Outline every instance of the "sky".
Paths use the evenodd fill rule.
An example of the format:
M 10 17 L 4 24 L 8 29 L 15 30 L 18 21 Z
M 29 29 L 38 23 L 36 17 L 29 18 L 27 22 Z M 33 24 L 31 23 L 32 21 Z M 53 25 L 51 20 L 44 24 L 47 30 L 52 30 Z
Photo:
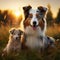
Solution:
M 51 9 L 54 17 L 55 17 L 57 13 L 59 8 L 60 8 L 60 0 L 0 0 L 0 9 L 5 10 L 3 9 L 7 10 L 6 9 L 19 10 L 17 9 L 24 7 L 22 6 L 30 5 L 34 8 L 37 8 L 39 6 L 43 6 L 47 7 L 47 4 L 50 4 L 51 5 Z

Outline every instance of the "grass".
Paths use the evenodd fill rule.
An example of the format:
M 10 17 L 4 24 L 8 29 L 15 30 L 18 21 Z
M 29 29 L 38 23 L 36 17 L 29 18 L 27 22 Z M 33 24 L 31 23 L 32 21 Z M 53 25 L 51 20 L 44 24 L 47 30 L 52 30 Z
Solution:
M 57 39 L 60 39 L 60 26 L 56 25 L 54 26 L 48 27 L 46 33 L 48 36 L 51 36 Z
M 9 33 L 9 29 L 12 27 L 8 26 L 4 27 L 5 26 L 1 26 L 0 29 L 0 60 L 60 60 L 60 41 L 56 43 L 56 48 L 55 49 L 49 48 L 49 50 L 46 50 L 44 54 L 43 52 L 42 54 L 39 52 L 37 52 L 33 50 L 34 51 L 28 50 L 24 50 L 19 53 L 20 54 L 14 55 L 16 54 L 11 54 L 7 56 L 2 57 L 2 55 L 1 57 L 2 51 L 6 45 L 8 41 Z M 51 27 L 53 26 L 49 27 L 48 28 L 46 34 L 60 40 L 60 26 Z

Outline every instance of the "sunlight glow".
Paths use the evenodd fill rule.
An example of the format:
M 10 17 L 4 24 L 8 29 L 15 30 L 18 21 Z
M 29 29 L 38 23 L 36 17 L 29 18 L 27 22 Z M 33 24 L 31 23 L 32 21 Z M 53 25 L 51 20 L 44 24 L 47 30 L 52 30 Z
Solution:
M 56 18 L 57 16 L 57 14 L 55 12 L 53 15 L 53 18 Z
M 19 17 L 21 15 L 21 11 L 20 10 L 16 10 L 13 12 L 16 17 Z

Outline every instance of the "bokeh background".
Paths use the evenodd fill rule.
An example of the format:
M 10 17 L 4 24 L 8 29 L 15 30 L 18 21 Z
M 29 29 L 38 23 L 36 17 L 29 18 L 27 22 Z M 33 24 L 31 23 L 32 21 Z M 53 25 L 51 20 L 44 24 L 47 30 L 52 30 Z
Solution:
M 12 60 L 10 59 L 19 60 L 48 60 L 46 59 L 55 60 L 60 60 L 60 0 L 0 0 L 0 59 L 3 60 Z M 50 51 L 47 51 L 49 52 L 45 54 L 47 55 L 43 55 L 43 57 L 39 55 L 42 55 L 33 51 L 31 53 L 30 51 L 28 52 L 24 52 L 22 53 L 21 51 L 20 55 L 14 56 L 8 55 L 10 56 L 4 57 L 1 56 L 2 51 L 6 45 L 9 39 L 9 31 L 12 27 L 16 27 L 16 28 L 20 27 L 20 24 L 23 19 L 23 12 L 22 7 L 24 6 L 28 6 L 26 5 L 31 5 L 34 9 L 38 7 L 39 6 L 44 6 L 48 8 L 48 11 L 46 17 L 47 24 L 47 28 L 46 35 L 54 37 L 56 41 L 56 49 L 52 50 L 50 48 Z

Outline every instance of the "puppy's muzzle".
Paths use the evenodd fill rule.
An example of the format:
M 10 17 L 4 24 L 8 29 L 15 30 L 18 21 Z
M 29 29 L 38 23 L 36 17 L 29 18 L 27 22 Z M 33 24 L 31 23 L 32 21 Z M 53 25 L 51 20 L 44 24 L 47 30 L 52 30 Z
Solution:
M 16 40 L 19 40 L 19 37 L 16 37 Z

